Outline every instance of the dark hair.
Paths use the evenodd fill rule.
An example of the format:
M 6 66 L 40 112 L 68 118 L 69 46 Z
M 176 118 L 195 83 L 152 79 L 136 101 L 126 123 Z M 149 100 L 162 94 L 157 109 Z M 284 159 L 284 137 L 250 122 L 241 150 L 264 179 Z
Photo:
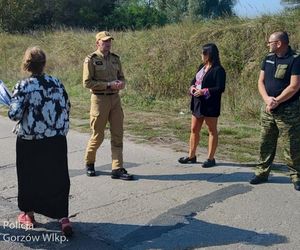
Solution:
M 219 56 L 219 51 L 217 47 L 214 43 L 209 43 L 204 45 L 203 44 L 202 51 L 203 55 L 208 55 L 208 59 L 212 64 L 213 66 L 220 65 L 221 65 L 220 59 Z
M 279 40 L 287 44 L 289 44 L 289 37 L 286 31 L 279 31 L 281 32 L 277 32 L 277 35 L 276 33 L 278 40 Z
M 46 56 L 43 50 L 42 50 L 38 47 L 31 47 L 26 50 L 23 58 L 22 69 L 25 71 L 30 72 L 33 74 L 42 74 L 45 66 L 46 60 Z

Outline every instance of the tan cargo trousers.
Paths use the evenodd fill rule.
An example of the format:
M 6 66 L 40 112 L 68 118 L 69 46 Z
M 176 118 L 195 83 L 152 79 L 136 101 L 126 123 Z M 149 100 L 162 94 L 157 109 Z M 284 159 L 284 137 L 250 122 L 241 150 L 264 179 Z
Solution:
M 98 95 L 92 94 L 91 97 L 90 120 L 90 125 L 92 133 L 87 146 L 85 156 L 85 160 L 86 164 L 91 164 L 95 163 L 96 157 L 96 152 L 102 143 L 104 139 L 104 133 L 107 122 L 110 124 L 111 144 L 112 170 L 124 167 L 123 166 L 123 124 L 124 116 L 121 104 L 120 96 L 117 93 L 112 95 Z

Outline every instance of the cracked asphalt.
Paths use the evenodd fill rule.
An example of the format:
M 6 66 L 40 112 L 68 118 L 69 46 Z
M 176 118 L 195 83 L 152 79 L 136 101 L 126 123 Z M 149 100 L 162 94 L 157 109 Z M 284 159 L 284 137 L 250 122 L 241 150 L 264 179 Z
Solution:
M 126 139 L 124 143 L 124 152 L 125 168 L 136 176 L 134 182 L 110 179 L 110 142 L 106 139 L 98 151 L 96 165 L 97 177 L 89 177 L 85 176 L 83 157 L 89 134 L 81 133 L 71 130 L 68 136 L 69 162 L 69 170 L 71 181 L 70 204 L 70 215 L 75 233 L 71 239 L 62 238 L 57 221 L 36 214 L 36 218 L 39 223 L 37 228 L 27 230 L 20 228 L 15 221 L 19 211 L 17 205 L 17 185 L 15 163 L 15 136 L 11 131 L 15 124 L 4 117 L 0 116 L 0 243 L 0 249 L 130 249 L 134 250 L 155 249 L 173 250 L 194 249 L 299 249 L 300 243 L 300 192 L 295 191 L 285 172 L 272 174 L 268 183 L 252 187 L 248 182 L 254 171 L 246 165 L 219 161 L 216 167 L 205 169 L 200 167 L 206 155 L 199 151 L 199 164 L 181 165 L 176 161 L 183 153 L 173 151 L 169 148 L 156 145 L 137 144 Z

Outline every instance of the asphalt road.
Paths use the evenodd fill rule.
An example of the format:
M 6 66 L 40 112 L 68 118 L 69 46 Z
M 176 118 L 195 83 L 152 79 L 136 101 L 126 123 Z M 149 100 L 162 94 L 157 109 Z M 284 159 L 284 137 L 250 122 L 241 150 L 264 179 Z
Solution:
M 208 169 L 200 168 L 205 156 L 199 152 L 199 164 L 181 165 L 176 161 L 183 153 L 175 152 L 168 148 L 155 145 L 137 144 L 126 139 L 124 143 L 124 153 L 125 167 L 131 173 L 135 174 L 136 180 L 132 181 L 115 180 L 110 178 L 110 142 L 106 139 L 97 154 L 96 168 L 98 176 L 90 177 L 85 176 L 83 157 L 89 135 L 71 130 L 68 136 L 69 158 L 69 169 L 71 180 L 70 205 L 70 214 L 75 233 L 71 239 L 67 239 L 61 235 L 58 222 L 37 214 L 38 228 L 26 231 L 15 223 L 19 211 L 17 205 L 17 188 L 15 164 L 15 136 L 11 132 L 14 123 L 0 115 L 0 249 L 130 249 L 134 250 L 155 249 L 173 250 L 190 249 L 300 249 L 300 192 L 295 191 L 286 174 L 272 174 L 268 183 L 252 187 L 248 182 L 254 170 L 242 164 L 218 161 L 218 166 Z

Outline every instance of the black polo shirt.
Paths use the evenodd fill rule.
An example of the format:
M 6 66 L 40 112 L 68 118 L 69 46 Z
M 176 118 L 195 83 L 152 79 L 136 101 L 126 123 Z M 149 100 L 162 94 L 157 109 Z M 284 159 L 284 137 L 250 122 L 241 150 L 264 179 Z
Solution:
M 280 95 L 285 88 L 290 84 L 291 75 L 300 75 L 300 56 L 298 55 L 289 47 L 289 49 L 285 56 L 279 57 L 274 53 L 270 53 L 264 60 L 262 64 L 261 68 L 265 73 L 264 83 L 267 94 L 270 96 L 276 97 Z M 300 90 L 286 101 L 283 103 L 288 103 L 293 101 L 299 98 L 300 94 Z

